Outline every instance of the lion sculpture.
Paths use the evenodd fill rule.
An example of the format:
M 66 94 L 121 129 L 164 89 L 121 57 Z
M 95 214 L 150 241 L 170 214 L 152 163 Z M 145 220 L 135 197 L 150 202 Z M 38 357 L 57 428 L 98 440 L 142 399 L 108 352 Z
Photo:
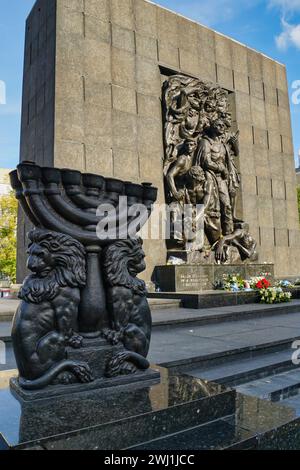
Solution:
M 113 344 L 123 343 L 125 350 L 116 354 L 109 363 L 107 367 L 107 377 L 129 374 L 148 369 L 150 365 L 146 358 L 149 350 L 152 324 L 151 314 L 147 300 L 145 283 L 136 276 L 145 269 L 145 254 L 142 248 L 142 241 L 138 239 L 119 240 L 105 249 L 103 261 L 104 276 L 107 284 L 107 302 L 111 320 L 111 329 L 103 332 L 104 337 Z
M 87 364 L 67 359 L 67 347 L 79 348 L 83 339 L 75 334 L 80 296 L 80 289 L 85 286 L 86 280 L 85 249 L 80 243 L 69 236 L 40 229 L 35 229 L 29 233 L 30 246 L 29 244 L 27 267 L 33 273 L 26 278 L 18 296 L 22 300 L 14 318 L 12 333 L 13 347 L 20 375 L 19 383 L 22 388 L 29 390 L 38 390 L 52 384 L 80 382 L 84 383 L 94 380 Z

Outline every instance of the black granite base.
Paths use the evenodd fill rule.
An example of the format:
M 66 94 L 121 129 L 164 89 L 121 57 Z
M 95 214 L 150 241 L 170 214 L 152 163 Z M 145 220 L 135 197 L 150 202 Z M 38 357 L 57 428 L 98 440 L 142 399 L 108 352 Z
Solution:
M 245 292 L 247 291 L 231 292 L 215 290 L 216 291 L 212 291 L 193 293 L 192 292 L 176 293 L 164 292 L 148 293 L 148 298 L 163 299 L 169 299 L 180 300 L 180 306 L 184 308 L 195 309 L 203 309 L 216 308 L 220 307 L 253 304 L 261 302 L 259 292 L 255 291 Z M 282 289 L 292 293 L 292 299 L 300 299 L 300 287 L 295 287 L 293 288 Z
M 208 292 L 190 293 L 173 293 L 163 292 L 152 294 L 148 294 L 149 298 L 165 299 L 167 298 L 178 299 L 182 308 L 197 309 L 205 309 L 229 306 L 243 305 L 257 303 L 261 300 L 258 292 L 245 292 L 209 291 Z
M 120 450 L 154 438 L 164 436 L 166 432 L 170 433 L 205 423 L 235 413 L 235 392 L 218 385 L 207 383 L 201 380 L 185 376 L 170 375 L 168 371 L 160 368 L 161 380 L 125 384 L 105 389 L 91 390 L 52 398 L 29 401 L 16 400 L 9 389 L 0 390 L 0 432 L 12 448 L 26 448 L 40 446 L 45 449 L 111 449 Z
M 106 389 L 75 393 L 65 396 L 26 402 L 17 401 L 7 388 L 0 389 L 0 449 L 33 450 L 117 450 L 128 449 L 157 450 L 250 449 L 300 449 L 300 421 L 295 409 L 257 398 L 245 396 L 223 386 L 180 374 L 173 374 L 165 369 L 160 369 L 162 379 L 156 384 L 142 383 L 130 384 Z
M 222 281 L 225 275 L 233 275 L 242 277 L 244 279 L 249 279 L 253 277 L 263 276 L 272 281 L 274 280 L 274 264 L 250 264 L 228 265 L 190 265 L 186 264 L 184 265 L 173 265 L 157 266 L 152 277 L 157 287 L 163 292 L 170 292 L 181 293 L 209 291 L 214 288 L 215 283 Z
M 59 397 L 76 393 L 85 392 L 100 389 L 106 389 L 129 384 L 140 382 L 147 385 L 151 385 L 160 380 L 160 374 L 158 370 L 150 369 L 148 370 L 135 373 L 135 374 L 120 376 L 113 378 L 102 378 L 86 384 L 56 385 L 49 386 L 41 390 L 31 391 L 25 390 L 19 386 L 18 378 L 12 378 L 10 382 L 11 391 L 18 400 L 25 401 L 31 401 L 52 398 Z

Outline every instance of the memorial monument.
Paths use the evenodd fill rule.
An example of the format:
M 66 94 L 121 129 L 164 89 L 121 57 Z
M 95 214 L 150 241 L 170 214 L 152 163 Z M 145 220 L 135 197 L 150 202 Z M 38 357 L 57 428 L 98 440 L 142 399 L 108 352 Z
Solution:
M 151 339 L 151 318 L 145 282 L 154 278 L 161 290 L 181 292 L 209 290 L 222 274 L 238 273 L 245 278 L 260 274 L 294 276 L 299 274 L 300 251 L 299 224 L 286 70 L 283 65 L 225 36 L 145 0 L 38 0 L 27 19 L 24 70 L 20 164 L 11 174 L 11 182 L 20 203 L 18 230 L 18 276 L 21 302 L 13 322 L 12 340 L 19 373 L 0 396 L 1 418 L 0 447 L 102 449 L 129 448 L 149 441 L 202 427 L 209 448 L 219 446 L 210 439 L 223 434 L 225 421 L 240 415 L 241 406 L 246 409 L 246 424 L 255 419 L 260 425 L 249 435 L 243 420 L 241 428 L 228 424 L 234 440 L 259 444 L 262 438 L 263 402 L 255 401 L 252 410 L 237 398 L 235 390 L 163 369 L 151 369 L 147 358 Z M 156 199 L 161 205 L 172 204 L 171 239 L 141 240 L 137 234 L 150 217 Z M 281 349 L 288 340 L 284 331 L 284 340 L 239 347 L 244 358 L 255 349 L 272 354 L 278 347 L 285 357 L 275 367 L 286 366 L 285 350 Z M 276 407 L 264 413 L 279 426 L 295 418 L 287 407 Z M 185 204 L 192 208 L 191 217 L 184 220 L 190 227 L 198 229 L 190 237 L 177 230 Z M 116 226 L 116 236 L 102 238 L 97 230 L 104 220 Z M 197 365 L 198 358 L 194 356 L 172 361 L 176 368 Z M 129 210 L 138 205 L 146 209 L 142 218 Z M 181 343 L 171 344 L 172 348 L 187 344 L 189 337 L 183 332 Z M 224 358 L 223 351 L 202 357 Z M 135 231 L 119 236 L 133 224 Z M 121 204 L 121 197 L 127 197 L 126 210 Z M 106 214 L 108 205 L 114 209 L 113 215 Z M 197 205 L 202 207 L 198 220 Z M 276 446 L 273 436 L 267 438 Z M 144 280 L 137 278 L 144 271 Z
M 142 277 L 149 282 L 159 267 L 165 274 L 170 256 L 182 259 L 193 274 L 184 274 L 182 289 L 188 289 L 185 280 L 190 278 L 195 290 L 211 288 L 217 267 L 246 276 L 269 272 L 279 277 L 297 276 L 299 263 L 299 223 L 288 91 L 285 66 L 229 38 L 152 3 L 142 0 L 93 0 L 86 2 L 78 0 L 43 0 L 36 3 L 27 21 L 26 34 L 21 142 L 21 161 L 34 161 L 41 166 L 64 168 L 137 182 L 150 181 L 158 188 L 158 203 L 191 201 L 193 205 L 201 201 L 205 208 L 205 231 L 187 245 L 163 240 L 145 240 L 144 247 L 147 259 L 147 269 Z M 19 225 L 18 281 L 22 282 L 25 275 L 25 258 L 26 234 L 31 228 L 27 221 Z M 189 185 L 179 182 L 189 166 Z

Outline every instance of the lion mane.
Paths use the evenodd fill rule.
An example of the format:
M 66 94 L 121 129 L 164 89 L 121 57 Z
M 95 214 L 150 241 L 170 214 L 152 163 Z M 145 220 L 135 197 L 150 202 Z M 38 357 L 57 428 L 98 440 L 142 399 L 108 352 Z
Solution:
M 82 244 L 69 236 L 54 232 L 47 231 L 40 229 L 35 229 L 30 232 L 28 236 L 30 242 L 29 249 L 34 244 L 39 245 L 50 253 L 55 264 L 54 268 L 43 276 L 36 276 L 34 273 L 26 278 L 19 294 L 19 298 L 28 302 L 37 304 L 46 300 L 51 301 L 58 295 L 60 288 L 68 287 L 75 288 L 81 288 L 85 286 L 86 282 L 86 265 L 85 250 Z
M 140 261 L 144 254 L 142 247 L 142 239 L 129 239 L 127 240 L 121 240 L 109 246 L 105 250 L 103 260 L 103 266 L 107 284 L 111 287 L 121 286 L 130 289 L 134 294 L 142 296 L 146 294 L 146 286 L 144 282 L 136 277 L 138 273 L 133 269 Z M 132 264 L 133 270 L 130 268 Z

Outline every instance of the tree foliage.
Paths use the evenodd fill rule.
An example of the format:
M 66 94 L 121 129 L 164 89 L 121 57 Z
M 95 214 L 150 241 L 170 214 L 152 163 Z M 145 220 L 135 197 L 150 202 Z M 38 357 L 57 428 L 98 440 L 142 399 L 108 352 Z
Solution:
M 6 195 L 0 196 L 0 276 L 4 276 L 9 277 L 12 282 L 15 282 L 16 278 L 16 239 L 17 217 L 17 212 L 18 204 L 13 193 L 11 193 Z

